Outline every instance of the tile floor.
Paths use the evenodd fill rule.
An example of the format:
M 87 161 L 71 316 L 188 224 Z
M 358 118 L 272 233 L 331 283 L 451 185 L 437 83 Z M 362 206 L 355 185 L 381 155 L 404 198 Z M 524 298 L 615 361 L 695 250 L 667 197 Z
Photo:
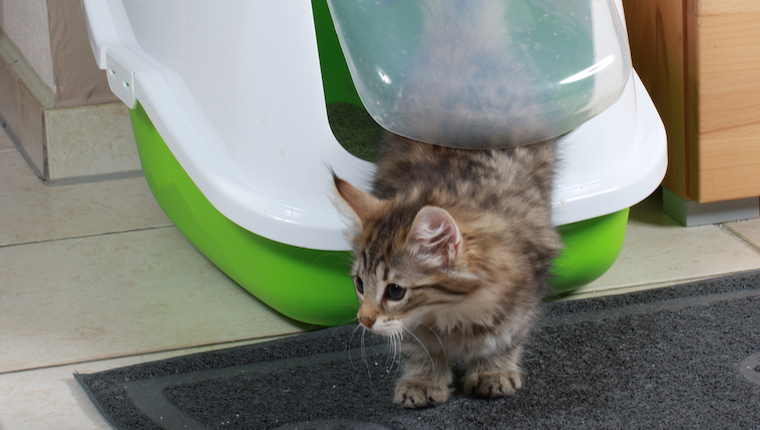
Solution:
M 209 349 L 259 341 L 302 331 L 307 327 L 278 315 L 230 281 L 190 245 L 163 214 L 142 178 L 64 186 L 42 185 L 4 134 L 0 131 L 0 352 L 0 429 L 109 429 L 71 376 L 76 372 L 87 373 Z M 758 220 L 690 228 L 681 227 L 661 212 L 656 195 L 632 209 L 623 252 L 610 271 L 575 294 L 575 298 L 659 287 L 681 281 L 760 268 L 760 224 Z

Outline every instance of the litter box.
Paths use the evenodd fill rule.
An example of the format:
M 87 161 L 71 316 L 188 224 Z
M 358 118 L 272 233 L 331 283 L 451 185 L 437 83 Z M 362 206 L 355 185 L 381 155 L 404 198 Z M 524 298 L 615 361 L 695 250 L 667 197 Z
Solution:
M 355 320 L 357 303 L 349 274 L 351 257 L 345 234 L 346 225 L 336 209 L 328 165 L 353 184 L 367 189 L 373 171 L 372 146 L 361 146 L 362 140 L 379 134 L 356 93 L 325 0 L 151 1 L 83 0 L 89 38 L 99 67 L 106 71 L 112 90 L 129 108 L 144 175 L 157 201 L 179 230 L 222 271 L 263 302 L 292 319 L 325 327 Z M 616 102 L 563 137 L 560 144 L 561 163 L 553 197 L 553 218 L 566 247 L 555 263 L 551 283 L 554 294 L 565 294 L 601 276 L 617 258 L 623 243 L 629 207 L 643 200 L 659 186 L 667 164 L 665 130 L 653 104 L 635 72 L 629 72 Z M 537 7 L 548 2 L 536 0 L 520 0 Z M 623 18 L 621 1 L 610 1 Z M 389 7 L 404 2 L 381 0 Z M 352 148 L 351 139 L 361 141 Z

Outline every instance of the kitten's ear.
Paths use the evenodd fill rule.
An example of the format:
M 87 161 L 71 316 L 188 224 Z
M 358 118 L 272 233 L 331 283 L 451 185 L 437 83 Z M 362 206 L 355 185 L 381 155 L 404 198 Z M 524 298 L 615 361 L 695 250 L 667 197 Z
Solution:
M 431 206 L 426 206 L 421 209 L 416 216 L 411 229 L 410 235 L 414 252 L 421 259 L 423 264 L 437 268 L 442 268 L 450 266 L 451 262 L 460 254 L 461 236 L 459 229 L 451 215 L 443 209 Z
M 382 203 L 380 199 L 360 190 L 349 183 L 337 177 L 333 171 L 334 184 L 340 197 L 350 208 L 362 223 L 366 223 L 380 207 Z

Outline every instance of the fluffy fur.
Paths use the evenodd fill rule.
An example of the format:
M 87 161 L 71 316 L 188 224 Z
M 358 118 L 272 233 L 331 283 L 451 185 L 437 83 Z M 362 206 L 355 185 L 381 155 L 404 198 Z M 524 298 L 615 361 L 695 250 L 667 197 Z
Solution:
M 555 159 L 555 141 L 510 148 L 475 150 L 454 148 L 464 146 L 456 126 L 471 127 L 475 118 L 501 102 L 497 89 L 509 84 L 504 82 L 515 75 L 491 73 L 507 61 L 493 41 L 481 34 L 488 26 L 499 25 L 504 1 L 476 0 L 482 7 L 464 18 L 485 22 L 457 38 L 441 33 L 431 20 L 445 23 L 460 9 L 463 0 L 426 0 L 426 26 L 431 28 L 423 47 L 420 73 L 410 78 L 409 91 L 426 107 L 448 96 L 438 81 L 436 93 L 425 96 L 430 88 L 423 76 L 433 76 L 441 65 L 462 71 L 484 104 L 476 108 L 468 104 L 450 106 L 459 113 L 443 122 L 423 111 L 420 121 L 427 127 L 449 127 L 449 147 L 428 144 L 388 133 L 383 141 L 371 195 L 334 176 L 338 194 L 355 215 L 355 225 L 350 237 L 355 255 L 353 275 L 360 306 L 357 317 L 367 330 L 401 341 L 402 373 L 395 390 L 394 403 L 409 408 L 428 407 L 448 400 L 453 384 L 451 361 L 467 363 L 462 386 L 467 394 L 490 398 L 511 394 L 522 386 L 518 364 L 522 348 L 545 291 L 550 264 L 561 246 L 551 222 L 550 200 Z M 493 59 L 496 69 L 466 71 L 468 62 L 478 55 Z M 510 142 L 489 131 L 486 146 L 510 146 Z M 511 106 L 528 106 L 511 100 Z

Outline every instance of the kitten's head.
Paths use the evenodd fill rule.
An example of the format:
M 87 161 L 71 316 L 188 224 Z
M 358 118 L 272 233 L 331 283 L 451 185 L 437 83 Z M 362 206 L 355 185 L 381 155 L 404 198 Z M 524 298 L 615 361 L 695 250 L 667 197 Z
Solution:
M 355 259 L 352 270 L 355 289 L 360 305 L 358 316 L 361 324 L 376 333 L 388 336 L 400 334 L 407 325 L 421 322 L 435 309 L 439 315 L 442 308 L 460 302 L 463 296 L 469 293 L 475 283 L 476 279 L 466 268 L 462 258 L 463 238 L 459 228 L 453 217 L 443 208 L 424 205 L 423 199 L 401 198 L 381 200 L 352 186 L 347 182 L 335 177 L 335 185 L 341 198 L 352 211 L 355 223 L 351 238 Z

